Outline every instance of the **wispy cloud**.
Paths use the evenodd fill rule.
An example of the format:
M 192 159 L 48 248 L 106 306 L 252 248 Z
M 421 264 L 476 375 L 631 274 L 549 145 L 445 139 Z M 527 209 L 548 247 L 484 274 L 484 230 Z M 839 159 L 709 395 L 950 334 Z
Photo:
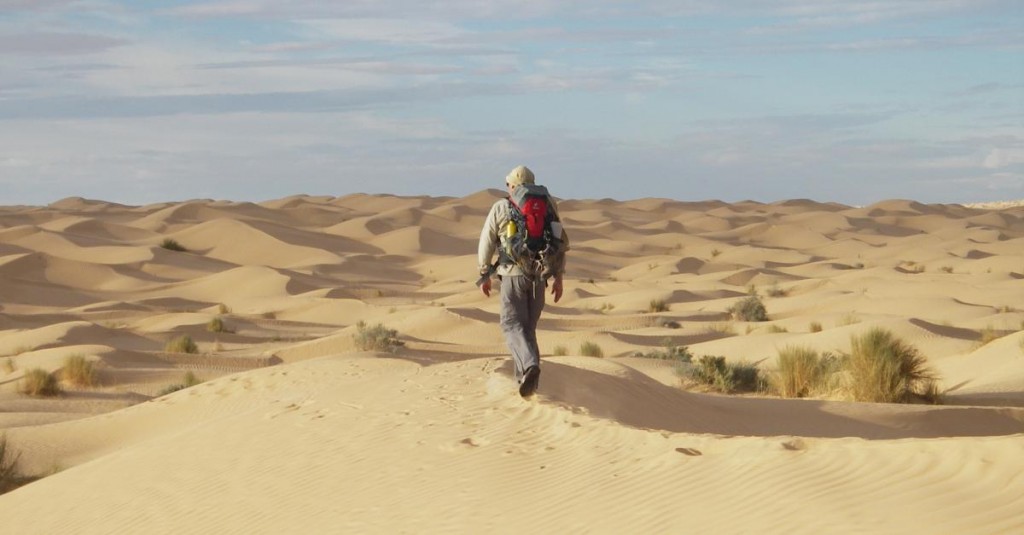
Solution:
M 0 35 L 0 56 L 45 56 L 86 55 L 126 44 L 127 40 L 102 35 L 74 33 L 16 33 L 14 34 Z

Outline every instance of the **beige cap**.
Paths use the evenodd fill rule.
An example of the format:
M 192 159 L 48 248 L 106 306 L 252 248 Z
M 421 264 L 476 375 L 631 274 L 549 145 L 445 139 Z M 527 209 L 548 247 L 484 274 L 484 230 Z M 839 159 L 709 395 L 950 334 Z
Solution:
M 511 186 L 518 186 L 522 184 L 535 184 L 535 178 L 533 172 L 525 166 L 518 166 L 509 173 L 506 178 L 506 183 Z

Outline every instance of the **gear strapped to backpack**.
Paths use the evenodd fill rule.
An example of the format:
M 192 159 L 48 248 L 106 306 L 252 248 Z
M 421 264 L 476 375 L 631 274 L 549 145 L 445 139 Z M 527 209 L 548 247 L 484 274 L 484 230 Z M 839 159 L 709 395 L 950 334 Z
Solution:
M 550 204 L 551 200 L 547 189 L 543 186 L 531 184 L 522 184 L 513 190 L 512 195 L 508 198 L 510 219 L 501 235 L 501 246 L 498 260 L 502 264 L 513 264 L 521 268 L 524 274 L 530 277 L 540 274 L 545 280 L 554 274 L 556 256 L 562 252 L 562 226 Z

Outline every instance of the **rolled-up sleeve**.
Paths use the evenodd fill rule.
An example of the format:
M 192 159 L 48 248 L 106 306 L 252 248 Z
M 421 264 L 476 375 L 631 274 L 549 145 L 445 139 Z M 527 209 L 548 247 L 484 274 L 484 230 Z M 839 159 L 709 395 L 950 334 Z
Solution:
M 489 268 L 498 244 L 498 215 L 499 203 L 495 203 L 492 207 L 484 222 L 479 239 L 478 250 L 478 270 L 483 270 Z

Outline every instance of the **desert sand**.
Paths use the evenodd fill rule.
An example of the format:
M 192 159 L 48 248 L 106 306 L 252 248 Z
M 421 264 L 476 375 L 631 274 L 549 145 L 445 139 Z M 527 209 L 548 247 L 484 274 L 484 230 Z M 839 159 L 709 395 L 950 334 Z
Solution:
M 44 207 L 0 207 L 0 425 L 24 475 L 41 478 L 0 497 L 0 533 L 370 533 L 429 532 L 668 533 L 1022 533 L 1024 524 L 1024 207 L 1017 203 L 979 207 L 890 200 L 863 207 L 799 200 L 772 203 L 665 200 L 562 200 L 558 206 L 572 240 L 564 298 L 547 306 L 538 334 L 545 359 L 538 396 L 520 399 L 497 324 L 498 302 L 475 289 L 476 243 L 483 217 L 501 192 L 488 189 L 463 198 L 373 196 L 293 197 L 256 204 L 209 200 L 130 206 L 72 197 Z M 824 351 L 849 351 L 851 336 L 882 326 L 919 349 L 940 377 L 945 405 L 859 403 L 841 399 L 783 399 L 766 395 L 726 395 L 685 389 L 670 362 L 634 356 L 669 343 L 771 370 L 781 347 L 800 345 Z M 83 355 L 99 369 L 99 386 L 70 387 L 58 398 L 31 398 L 18 392 L 26 369 L 59 370 L 69 355 Z M 359 351 L 353 339 L 360 321 L 396 329 L 405 345 L 393 353 Z M 762 291 L 769 322 L 733 322 L 726 310 L 753 286 Z M 186 333 L 199 344 L 197 355 L 165 353 L 165 342 Z M 157 397 L 190 370 L 202 384 Z M 579 355 L 582 341 L 600 345 L 604 358 Z M 206 324 L 219 316 L 231 332 L 209 332 Z M 188 252 L 163 249 L 164 239 L 177 240 Z M 648 312 L 656 299 L 665 300 L 668 311 Z

